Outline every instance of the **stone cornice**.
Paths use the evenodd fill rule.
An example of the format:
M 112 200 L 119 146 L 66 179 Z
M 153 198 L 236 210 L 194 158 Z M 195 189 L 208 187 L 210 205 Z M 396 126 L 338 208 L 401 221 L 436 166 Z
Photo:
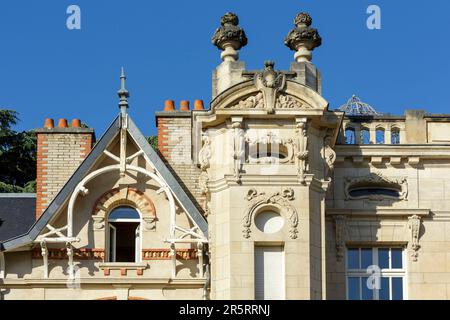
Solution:
M 334 216 L 341 215 L 357 217 L 407 217 L 415 215 L 424 217 L 430 214 L 430 209 L 347 209 L 333 208 L 329 208 L 325 210 L 327 216 Z

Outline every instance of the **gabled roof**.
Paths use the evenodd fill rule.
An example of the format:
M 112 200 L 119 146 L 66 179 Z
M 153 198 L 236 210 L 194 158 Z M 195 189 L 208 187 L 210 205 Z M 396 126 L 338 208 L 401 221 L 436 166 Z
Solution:
M 14 238 L 9 239 L 0 244 L 0 251 L 13 249 L 31 243 L 43 231 L 46 226 L 58 212 L 58 211 L 69 199 L 73 191 L 77 185 L 89 172 L 99 158 L 120 131 L 120 116 L 117 116 L 89 154 L 66 183 L 41 216 L 31 227 L 29 231 Z M 178 202 L 197 225 L 206 237 L 208 233 L 208 226 L 206 221 L 184 190 L 160 157 L 153 149 L 133 121 L 128 114 L 129 123 L 127 131 L 140 149 L 142 149 L 145 155 L 159 173 L 162 178 L 172 191 L 175 198 Z
M 5 193 L 0 195 L 0 241 L 3 241 L 24 233 L 28 231 L 35 221 L 36 194 L 32 193 Z

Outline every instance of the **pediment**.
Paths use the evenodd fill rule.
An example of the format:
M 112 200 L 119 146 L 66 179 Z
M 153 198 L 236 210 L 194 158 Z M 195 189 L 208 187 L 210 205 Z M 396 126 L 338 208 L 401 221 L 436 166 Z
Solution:
M 258 87 L 254 81 L 247 81 L 231 88 L 225 91 L 212 102 L 212 110 L 218 114 L 223 113 L 255 112 L 260 113 L 279 113 L 292 112 L 296 113 L 307 112 L 322 113 L 327 109 L 328 103 L 318 93 L 311 89 L 294 81 L 287 80 L 284 87 L 276 89 L 272 88 L 264 88 Z

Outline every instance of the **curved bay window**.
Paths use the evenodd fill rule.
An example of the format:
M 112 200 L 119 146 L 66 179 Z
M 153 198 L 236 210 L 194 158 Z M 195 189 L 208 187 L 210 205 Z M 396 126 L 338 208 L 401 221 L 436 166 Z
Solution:
M 131 207 L 125 206 L 120 206 L 111 211 L 108 218 L 108 256 L 109 262 L 140 262 L 141 257 L 140 252 L 141 217 L 137 210 Z

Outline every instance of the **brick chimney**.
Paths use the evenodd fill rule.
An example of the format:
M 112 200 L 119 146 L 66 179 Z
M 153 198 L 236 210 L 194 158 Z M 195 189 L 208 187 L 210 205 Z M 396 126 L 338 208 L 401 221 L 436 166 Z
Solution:
M 185 191 L 193 195 L 199 204 L 202 197 L 200 189 L 198 186 L 198 179 L 200 175 L 200 170 L 194 162 L 192 151 L 192 112 L 189 101 L 185 100 L 181 100 L 177 109 L 173 100 L 165 101 L 164 111 L 160 112 L 156 112 L 156 123 L 158 131 L 158 149 L 163 159 L 169 167 L 174 172 Z M 203 100 L 194 100 L 194 110 L 204 110 Z
M 45 119 L 44 128 L 36 130 L 37 138 L 37 174 L 36 219 L 39 218 L 60 190 L 92 149 L 93 143 L 95 140 L 94 130 L 90 128 L 82 128 L 81 123 L 79 119 L 74 119 L 69 127 L 66 119 L 60 119 L 58 122 L 58 127 L 54 127 L 54 123 L 53 119 Z

